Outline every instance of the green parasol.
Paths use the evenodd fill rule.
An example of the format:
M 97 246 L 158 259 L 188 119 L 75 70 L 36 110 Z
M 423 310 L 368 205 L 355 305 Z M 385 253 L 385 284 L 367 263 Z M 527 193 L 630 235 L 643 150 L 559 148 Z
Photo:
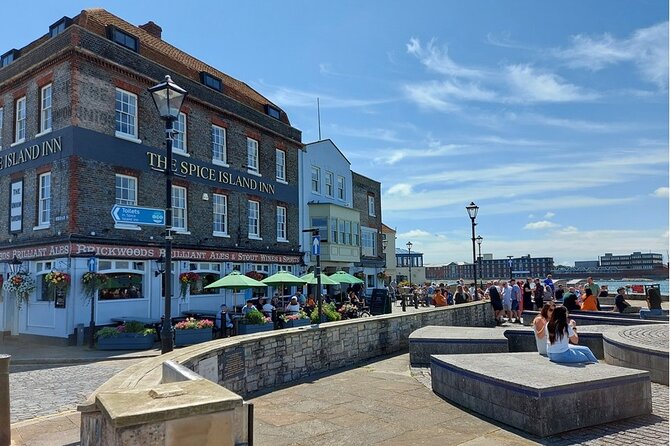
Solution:
M 313 272 L 302 276 L 301 279 L 305 281 L 308 285 L 317 285 L 317 278 Z M 322 273 L 320 274 L 321 284 L 324 285 L 338 285 L 339 283 L 333 280 L 324 274 Z
M 286 271 L 280 271 L 273 275 L 266 278 L 261 281 L 265 284 L 277 287 L 283 291 L 283 285 L 303 285 L 307 282 L 301 278 L 294 275 Z
M 233 289 L 234 302 L 234 306 L 237 307 L 237 291 L 252 288 L 268 287 L 266 284 L 242 274 L 238 271 L 233 271 L 221 279 L 220 279 L 204 287 L 205 289 L 216 288 Z
M 364 281 L 354 276 L 343 271 L 337 271 L 329 276 L 329 278 L 339 283 L 354 284 L 358 283 L 363 285 Z

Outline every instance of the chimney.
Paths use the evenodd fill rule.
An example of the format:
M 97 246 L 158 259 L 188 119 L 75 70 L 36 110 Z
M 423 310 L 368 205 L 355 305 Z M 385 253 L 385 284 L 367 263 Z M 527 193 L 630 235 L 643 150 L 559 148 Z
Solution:
M 156 24 L 152 21 L 150 21 L 145 24 L 141 25 L 139 25 L 139 27 L 147 32 L 151 35 L 161 40 L 162 28 Z

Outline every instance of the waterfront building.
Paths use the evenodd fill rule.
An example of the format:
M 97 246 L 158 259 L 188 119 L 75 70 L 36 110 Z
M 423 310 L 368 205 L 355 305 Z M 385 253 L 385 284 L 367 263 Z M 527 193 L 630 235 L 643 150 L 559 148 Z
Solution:
M 410 264 L 411 266 L 411 283 L 413 284 L 423 285 L 427 279 L 426 268 L 423 262 L 423 253 L 414 250 L 410 251 L 403 248 L 395 248 L 396 264 L 396 281 L 398 282 L 410 280 Z
M 382 223 L 382 243 L 385 265 L 384 273 L 386 283 L 396 279 L 397 272 L 395 255 L 396 249 L 396 230 Z
M 382 247 L 381 183 L 377 181 L 352 171 L 353 197 L 353 207 L 360 212 L 360 261 L 354 264 L 356 272 L 365 282 L 366 294 L 370 295 L 372 289 L 384 287 L 384 274 L 385 258 Z
M 663 266 L 663 258 L 662 254 L 656 253 L 651 253 L 633 252 L 632 254 L 626 255 L 614 255 L 611 253 L 607 253 L 599 258 L 601 268 L 602 267 L 615 267 L 624 270 L 651 270 Z
M 529 277 L 546 277 L 546 275 L 551 273 L 554 267 L 554 262 L 552 257 L 532 257 L 529 255 L 508 259 L 494 259 L 490 254 L 483 254 L 480 268 L 478 264 L 478 275 L 484 279 L 502 279 L 512 277 L 522 279 Z M 462 262 L 452 262 L 446 265 L 435 265 L 426 267 L 426 278 L 429 280 L 456 280 L 463 278 L 468 283 L 472 281 L 474 272 L 472 263 Z
M 101 9 L 86 9 L 74 18 L 64 17 L 54 22 L 43 36 L 21 48 L 5 51 L 0 60 L 0 194 L 9 206 L 0 206 L 0 257 L 4 269 L 14 257 L 23 262 L 20 267 L 36 279 L 37 288 L 29 294 L 29 303 L 18 310 L 13 293 L 5 293 L 0 306 L 0 331 L 66 338 L 73 334 L 77 323 L 89 324 L 91 308 L 82 291 L 81 278 L 91 262 L 110 279 L 105 289 L 95 295 L 95 323 L 107 324 L 117 316 L 160 318 L 163 314 L 161 274 L 155 275 L 164 240 L 164 228 L 115 221 L 111 213 L 114 206 L 165 208 L 165 130 L 147 89 L 169 76 L 189 93 L 174 128 L 173 219 L 173 317 L 190 308 L 213 309 L 225 301 L 232 302 L 231 292 L 202 288 L 233 270 L 271 274 L 281 269 L 297 273 L 301 258 L 298 213 L 298 155 L 302 148 L 301 132 L 292 126 L 285 112 L 253 89 L 162 40 L 161 28 L 152 22 L 137 27 Z M 53 270 L 68 273 L 73 280 L 68 292 L 56 299 L 46 290 L 45 275 Z M 200 278 L 181 298 L 178 277 L 183 272 L 197 272 Z

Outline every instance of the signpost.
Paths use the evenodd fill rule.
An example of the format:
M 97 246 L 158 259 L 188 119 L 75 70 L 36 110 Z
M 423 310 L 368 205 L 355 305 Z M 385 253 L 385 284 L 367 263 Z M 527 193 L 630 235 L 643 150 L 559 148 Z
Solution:
M 111 215 L 116 223 L 156 226 L 165 226 L 165 210 L 163 209 L 130 206 L 114 205 L 111 211 Z

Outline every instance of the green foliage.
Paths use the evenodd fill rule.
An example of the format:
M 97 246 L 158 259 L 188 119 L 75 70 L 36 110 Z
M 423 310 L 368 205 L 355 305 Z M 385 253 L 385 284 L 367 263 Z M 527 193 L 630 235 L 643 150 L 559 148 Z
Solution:
M 327 319 L 327 321 L 336 321 L 341 319 L 341 315 L 337 311 L 334 304 L 330 303 L 331 304 L 324 304 L 322 307 L 322 311 L 324 315 Z M 319 318 L 318 307 L 311 312 L 310 318 L 312 323 L 320 323 Z
M 128 321 L 124 323 L 125 327 L 124 333 L 142 333 L 144 330 L 144 324 L 137 321 Z
M 243 320 L 243 323 L 252 325 L 259 324 L 264 324 L 268 322 L 267 318 L 260 312 L 256 308 L 246 314 Z
M 104 327 L 96 332 L 95 337 L 98 338 L 105 338 L 114 337 L 118 336 L 121 332 L 115 327 Z

